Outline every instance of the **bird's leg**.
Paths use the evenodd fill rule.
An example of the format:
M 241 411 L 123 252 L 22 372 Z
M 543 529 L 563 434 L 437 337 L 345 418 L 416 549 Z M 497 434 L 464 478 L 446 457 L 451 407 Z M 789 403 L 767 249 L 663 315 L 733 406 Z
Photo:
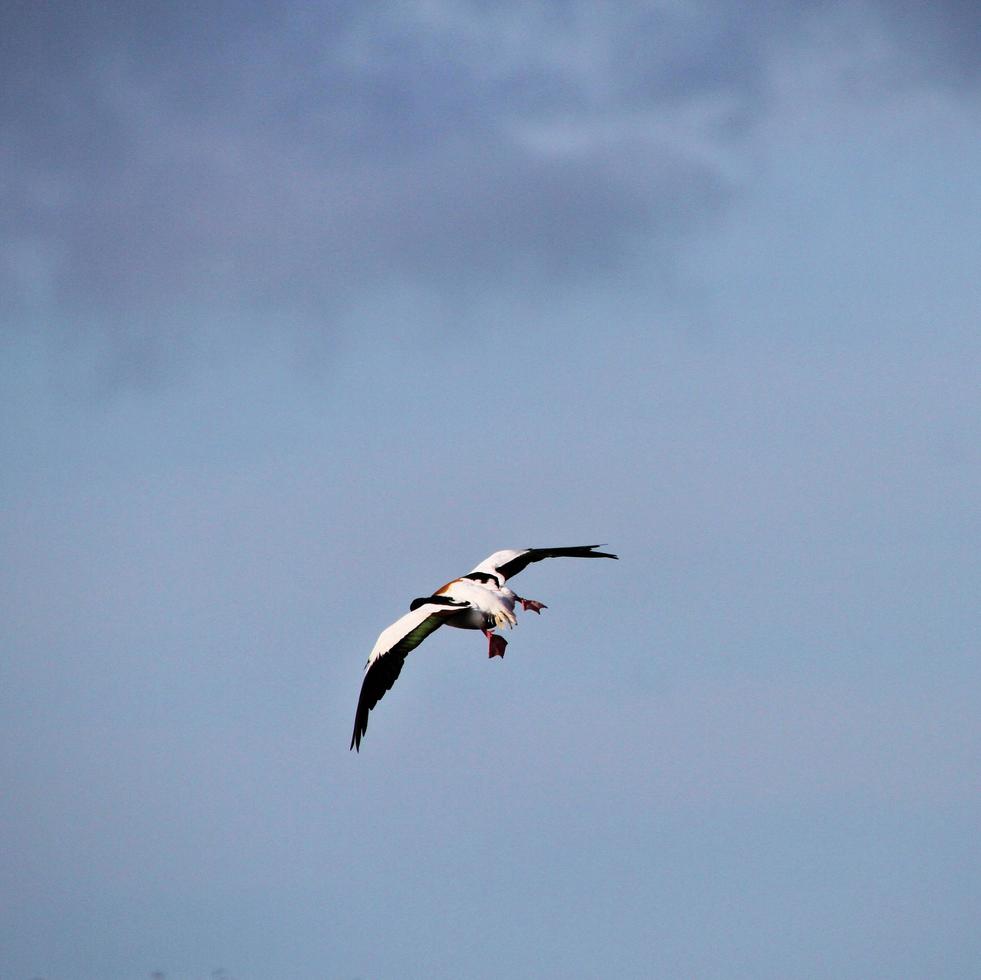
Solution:
M 489 639 L 489 650 L 488 655 L 490 659 L 496 656 L 503 658 L 507 641 L 504 637 L 499 635 L 485 628 L 482 632 Z
M 545 604 L 536 600 L 526 599 L 519 596 L 515 596 L 516 601 L 521 603 L 523 609 L 533 611 L 539 614 L 541 609 L 548 608 Z

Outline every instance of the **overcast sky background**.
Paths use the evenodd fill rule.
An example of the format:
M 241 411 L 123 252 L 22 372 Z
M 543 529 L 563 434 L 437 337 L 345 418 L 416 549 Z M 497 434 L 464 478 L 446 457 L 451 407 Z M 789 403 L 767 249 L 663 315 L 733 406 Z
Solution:
M 981 691 L 979 574 L 981 223 L 981 5 L 962 2 L 430 2 L 227 3 L 203 4 L 5 2 L 0 13 L 0 532 L 5 560 L 0 598 L 0 976 L 5 980 L 199 978 L 610 977 L 977 977 L 981 955 Z M 621 562 L 550 562 L 523 572 L 518 591 L 550 606 L 520 619 L 504 660 L 489 661 L 480 635 L 442 630 L 417 651 L 373 717 L 360 756 L 347 751 L 363 663 L 379 631 L 421 596 L 499 548 L 608 542 Z

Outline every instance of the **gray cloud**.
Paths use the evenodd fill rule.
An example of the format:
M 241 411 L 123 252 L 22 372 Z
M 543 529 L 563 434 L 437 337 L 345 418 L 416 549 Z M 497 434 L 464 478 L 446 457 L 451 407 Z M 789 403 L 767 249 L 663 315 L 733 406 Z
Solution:
M 773 4 L 756 13 L 728 3 L 687 10 L 642 3 L 604 11 L 576 2 L 505 5 L 489 11 L 449 2 L 414 6 L 333 3 L 315 9 L 229 2 L 189 14 L 150 4 L 120 8 L 25 4 L 7 8 L 1 88 L 5 158 L 0 205 L 5 215 L 0 276 L 10 323 L 71 317 L 73 330 L 95 324 L 115 338 L 169 337 L 207 312 L 325 324 L 362 294 L 406 280 L 438 293 L 482 288 L 488 281 L 578 277 L 620 265 L 658 239 L 674 240 L 717 214 L 735 189 L 705 145 L 729 141 L 765 109 L 766 49 L 831 4 Z M 975 15 L 968 5 L 949 4 L 924 18 L 936 43 L 956 47 Z M 673 130 L 662 121 L 698 99 L 718 103 L 711 120 Z M 888 20 L 900 37 L 914 34 L 912 10 Z
M 194 307 L 332 311 L 359 291 L 404 275 L 436 289 L 523 269 L 554 277 L 618 261 L 640 235 L 676 234 L 724 196 L 723 181 L 700 161 L 687 161 L 678 148 L 644 139 L 582 140 L 560 152 L 515 137 L 513 122 L 581 112 L 597 101 L 614 112 L 637 96 L 606 89 L 622 25 L 614 25 L 595 47 L 573 16 L 538 59 L 523 60 L 530 43 L 513 19 L 470 37 L 458 13 L 439 23 L 391 14 L 355 21 L 349 10 L 332 8 L 315 24 L 214 16 L 184 25 L 159 11 L 113 23 L 95 13 L 51 17 L 28 9 L 11 44 L 20 55 L 7 69 L 6 143 L 14 149 L 6 169 L 6 293 L 21 299 L 21 314 L 44 297 L 80 319 L 124 320 Z M 548 27 L 544 9 L 530 26 L 537 32 Z

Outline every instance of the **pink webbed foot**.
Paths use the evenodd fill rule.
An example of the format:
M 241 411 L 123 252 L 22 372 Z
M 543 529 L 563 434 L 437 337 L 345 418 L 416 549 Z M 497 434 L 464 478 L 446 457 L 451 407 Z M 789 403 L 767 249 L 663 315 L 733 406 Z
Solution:
M 538 615 L 542 609 L 548 608 L 544 603 L 534 600 L 517 597 L 522 606 L 523 609 L 527 611 L 533 611 Z
M 488 630 L 483 631 L 488 638 L 489 644 L 488 657 L 492 658 L 496 656 L 503 658 L 507 642 L 505 638 Z

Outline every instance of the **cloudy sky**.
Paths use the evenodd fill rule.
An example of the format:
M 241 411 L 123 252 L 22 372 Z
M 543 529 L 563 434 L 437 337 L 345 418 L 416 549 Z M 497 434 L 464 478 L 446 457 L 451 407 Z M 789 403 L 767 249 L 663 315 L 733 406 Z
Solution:
M 970 977 L 981 960 L 981 574 L 981 332 L 981 7 L 967 2 L 452 2 L 77 4 L 20 0 L 0 12 L 0 535 L 4 557 L 0 605 L 0 976 L 7 980 L 364 978 L 635 977 Z M 483 638 L 445 629 L 425 642 L 374 714 L 360 756 L 347 751 L 363 662 L 379 631 L 422 595 L 500 548 L 608 542 L 620 562 L 551 562 L 523 572 L 519 591 L 549 604 L 542 617 L 523 616 L 503 660 L 488 661 Z

